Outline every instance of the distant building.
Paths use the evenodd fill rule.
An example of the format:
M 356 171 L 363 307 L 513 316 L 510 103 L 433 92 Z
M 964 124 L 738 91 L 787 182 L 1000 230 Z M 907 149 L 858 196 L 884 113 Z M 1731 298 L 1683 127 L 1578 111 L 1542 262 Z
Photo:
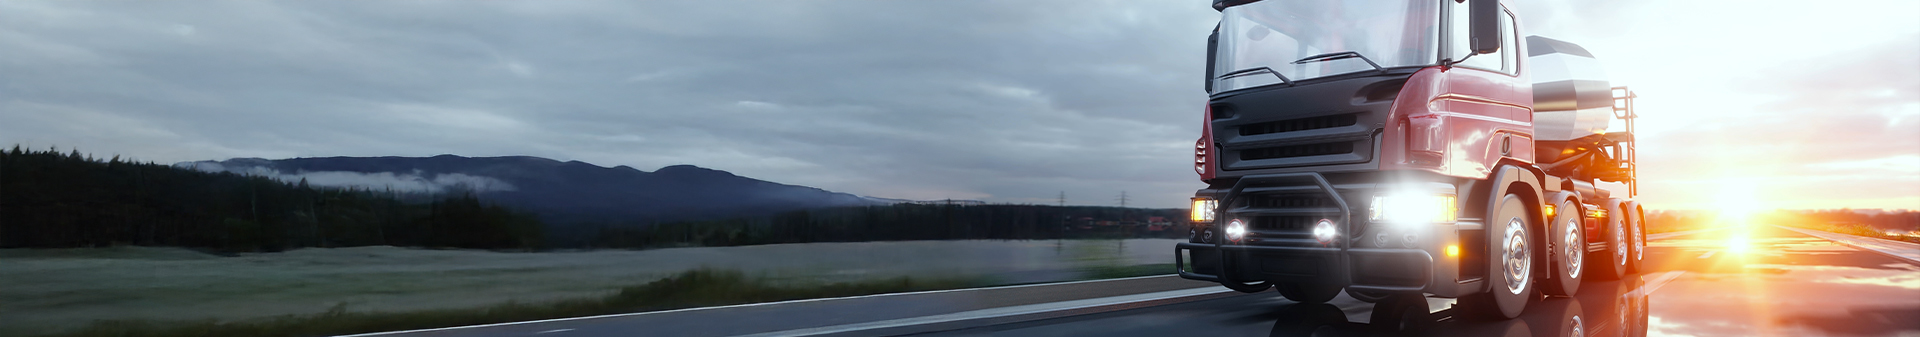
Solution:
M 1164 231 L 1171 227 L 1174 224 L 1165 217 L 1149 217 L 1147 220 L 1147 231 Z

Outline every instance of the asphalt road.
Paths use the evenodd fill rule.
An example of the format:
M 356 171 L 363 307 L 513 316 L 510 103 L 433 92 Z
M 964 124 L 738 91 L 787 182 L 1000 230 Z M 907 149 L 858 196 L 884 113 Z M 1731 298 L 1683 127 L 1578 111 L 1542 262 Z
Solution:
M 1454 310 L 1446 309 L 1410 319 L 1379 319 L 1393 324 L 1371 324 L 1376 307 L 1342 295 L 1329 304 L 1311 305 L 1290 302 L 1271 292 L 1165 306 L 945 332 L 938 336 L 1531 336 L 1920 336 L 1920 268 L 1902 261 L 1774 227 L 1750 227 L 1704 232 L 1650 242 L 1647 261 L 1650 271 L 1634 279 L 1605 282 L 1587 281 L 1576 296 L 1569 298 L 1545 298 L 1531 303 L 1522 318 L 1498 321 L 1454 316 Z
M 1530 303 L 1523 317 L 1511 320 L 1489 320 L 1456 315 L 1450 300 L 1430 299 L 1378 305 L 1360 302 L 1343 294 L 1330 303 L 1309 305 L 1287 301 L 1271 291 L 1255 294 L 1210 295 L 1186 302 L 1055 318 L 922 334 L 941 336 L 1713 336 L 1920 336 L 1920 266 L 1775 227 L 1748 227 L 1679 235 L 1650 242 L 1646 273 L 1620 281 L 1587 281 L 1572 298 L 1543 298 Z M 1006 307 L 1039 306 L 1109 298 L 1113 296 L 1219 287 L 1166 276 L 1111 281 L 1074 283 L 752 305 L 377 334 L 385 336 L 725 336 L 749 334 L 788 335 L 813 327 L 844 326 Z M 1417 307 L 1422 314 L 1393 315 L 1396 309 Z M 849 335 L 885 335 L 879 329 Z

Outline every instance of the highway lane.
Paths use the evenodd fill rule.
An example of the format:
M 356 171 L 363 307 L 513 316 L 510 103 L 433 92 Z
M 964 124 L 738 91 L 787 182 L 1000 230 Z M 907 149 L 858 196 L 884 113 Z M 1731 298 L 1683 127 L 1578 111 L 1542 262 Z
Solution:
M 998 325 L 962 324 L 952 328 L 924 324 L 921 329 L 859 330 L 872 322 L 909 321 L 1014 308 L 1116 299 L 1124 295 L 1218 287 L 1201 282 L 1164 277 L 817 300 L 557 320 L 373 334 L 381 336 L 703 336 L 815 334 L 823 327 L 844 327 L 836 335 L 867 336 L 910 331 L 939 336 L 1071 336 L 1094 335 L 1149 336 L 1402 336 L 1920 336 L 1920 267 L 1880 254 L 1865 252 L 1799 233 L 1771 227 L 1749 227 L 1680 235 L 1652 241 L 1648 251 L 1648 272 L 1622 281 L 1588 281 L 1574 298 L 1543 298 L 1530 304 L 1527 313 L 1517 320 L 1491 320 L 1456 317 L 1449 300 L 1403 301 L 1401 305 L 1370 305 L 1343 295 L 1328 304 L 1309 305 L 1290 302 L 1273 293 L 1208 295 L 1179 303 L 1147 307 L 1125 306 L 1084 315 L 1043 315 Z M 1415 307 L 1426 309 L 1412 315 L 1391 315 Z
M 1920 266 L 1782 229 L 1756 226 L 1690 234 L 1649 243 L 1647 273 L 1622 281 L 1590 281 L 1572 298 L 1545 298 L 1531 303 L 1523 317 L 1512 320 L 1490 320 L 1455 317 L 1455 310 L 1443 309 L 1418 318 L 1377 320 L 1396 324 L 1372 324 L 1376 310 L 1387 307 L 1362 302 L 1343 295 L 1328 304 L 1310 305 L 1290 302 L 1271 292 L 1156 307 L 936 333 L 945 336 L 1397 336 L 1920 336 Z M 1411 325 L 1403 331 L 1388 329 Z

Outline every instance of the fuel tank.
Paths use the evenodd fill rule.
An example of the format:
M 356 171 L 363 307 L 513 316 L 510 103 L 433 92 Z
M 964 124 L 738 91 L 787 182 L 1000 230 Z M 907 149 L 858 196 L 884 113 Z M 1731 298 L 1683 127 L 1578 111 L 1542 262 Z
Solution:
M 1568 148 L 1575 146 L 1571 141 L 1594 135 L 1604 134 L 1613 118 L 1611 87 L 1601 64 L 1591 53 L 1576 44 L 1539 36 L 1527 36 L 1528 65 L 1531 74 L 1534 98 L 1534 124 L 1537 143 L 1536 161 L 1551 162 L 1573 153 Z

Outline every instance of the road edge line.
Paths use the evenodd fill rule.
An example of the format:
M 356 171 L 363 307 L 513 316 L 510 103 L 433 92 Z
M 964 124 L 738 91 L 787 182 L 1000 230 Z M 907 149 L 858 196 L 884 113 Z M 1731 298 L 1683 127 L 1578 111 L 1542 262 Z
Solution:
M 1920 244 L 1915 244 L 1904 242 L 1851 235 L 1776 225 L 1771 226 L 1792 231 L 1837 243 L 1846 246 L 1895 259 L 1916 266 L 1920 266 L 1920 259 L 1908 257 L 1876 247 L 1861 244 L 1862 242 L 1871 243 L 1901 245 L 1913 245 L 1920 249 Z M 1885 242 L 1868 241 L 1870 240 L 1885 241 Z
M 1149 293 L 978 310 L 956 313 L 822 327 L 798 329 L 743 335 L 738 337 L 789 336 L 889 336 L 930 333 L 1026 322 L 1049 319 L 1102 313 L 1238 296 L 1242 294 L 1218 286 Z
M 584 320 L 635 316 L 709 310 L 815 302 L 880 297 L 903 296 L 968 291 L 1005 289 L 1101 282 L 1125 281 L 1139 279 L 1173 277 L 1179 276 L 1169 274 L 1107 279 L 1086 280 L 1048 283 L 1038 283 L 1002 286 L 921 291 L 913 292 L 888 293 L 841 297 L 804 299 L 772 302 L 748 303 L 731 305 L 685 308 L 665 310 L 545 319 L 435 328 L 374 332 L 344 335 L 336 335 L 332 337 L 362 337 L 406 334 L 464 329 Z

